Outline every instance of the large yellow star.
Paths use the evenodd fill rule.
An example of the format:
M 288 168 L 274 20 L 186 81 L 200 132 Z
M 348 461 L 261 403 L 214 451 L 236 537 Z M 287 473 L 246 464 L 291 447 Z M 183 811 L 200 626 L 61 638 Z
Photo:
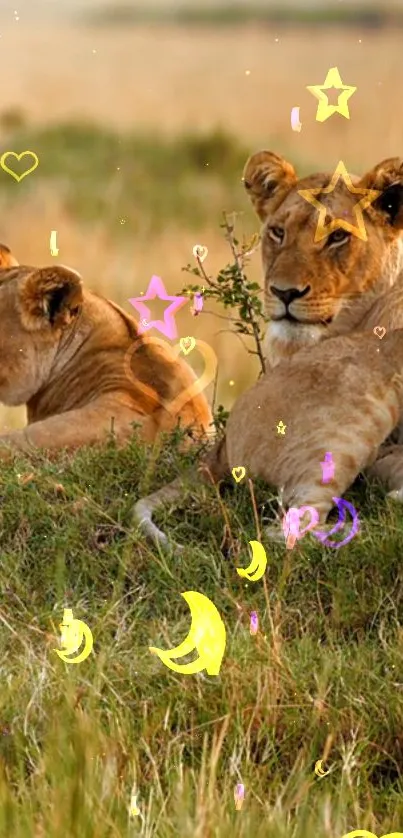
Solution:
M 316 117 L 316 121 L 322 122 L 335 113 L 339 113 L 348 119 L 350 118 L 347 102 L 357 88 L 352 86 L 348 86 L 343 84 L 337 67 L 329 69 L 323 85 L 307 86 L 307 88 L 319 101 Z M 337 105 L 329 105 L 328 97 L 325 91 L 330 88 L 338 89 L 341 91 L 338 100 Z
M 341 228 L 351 233 L 362 240 L 367 242 L 367 235 L 364 222 L 363 211 L 382 193 L 377 190 L 354 187 L 352 183 L 343 161 L 340 161 L 334 173 L 329 186 L 302 190 L 298 190 L 299 194 L 319 211 L 319 218 L 315 234 L 314 242 L 319 242 L 335 229 Z M 346 220 L 341 218 L 333 219 L 326 227 L 325 222 L 327 211 L 327 207 L 317 200 L 315 196 L 321 194 L 328 194 L 332 192 L 341 177 L 347 188 L 353 194 L 364 195 L 358 203 L 352 208 L 355 213 L 358 228 Z

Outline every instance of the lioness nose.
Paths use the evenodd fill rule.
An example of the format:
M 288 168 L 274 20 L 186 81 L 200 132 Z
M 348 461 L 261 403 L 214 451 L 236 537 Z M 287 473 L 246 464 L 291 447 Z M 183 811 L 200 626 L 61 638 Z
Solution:
M 287 306 L 296 299 L 303 297 L 311 290 L 309 285 L 301 291 L 296 288 L 285 289 L 281 289 L 271 284 L 270 288 L 271 292 L 283 302 Z

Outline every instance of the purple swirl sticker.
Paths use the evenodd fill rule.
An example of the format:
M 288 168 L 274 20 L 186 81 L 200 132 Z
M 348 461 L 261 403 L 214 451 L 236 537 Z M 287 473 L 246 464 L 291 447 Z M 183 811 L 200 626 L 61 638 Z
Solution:
M 348 543 L 357 533 L 359 529 L 359 518 L 357 513 L 353 504 L 343 498 L 333 497 L 332 499 L 337 507 L 339 514 L 339 518 L 334 527 L 328 532 L 313 532 L 313 535 L 321 541 L 326 546 L 334 547 L 336 549 Z M 352 528 L 346 537 L 346 538 L 339 542 L 329 540 L 329 536 L 333 535 L 341 529 L 346 522 L 346 510 L 349 511 L 352 517 Z

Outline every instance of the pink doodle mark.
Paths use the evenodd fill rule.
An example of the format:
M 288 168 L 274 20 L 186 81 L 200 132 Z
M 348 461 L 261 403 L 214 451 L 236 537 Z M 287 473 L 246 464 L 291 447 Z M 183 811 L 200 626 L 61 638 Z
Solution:
M 317 531 L 312 534 L 326 546 L 338 548 L 348 543 L 356 535 L 359 530 L 359 518 L 357 513 L 353 504 L 343 498 L 333 497 L 332 499 L 338 510 L 339 514 L 339 518 L 337 522 L 328 532 Z M 315 528 L 319 520 L 319 514 L 312 506 L 303 506 L 299 508 L 291 507 L 282 519 L 282 526 L 286 541 L 286 545 L 287 549 L 293 549 L 296 540 L 301 539 L 305 533 Z M 352 526 L 351 530 L 345 538 L 339 542 L 330 540 L 330 536 L 334 535 L 342 529 L 346 523 L 346 512 L 349 511 L 352 517 Z M 302 530 L 299 529 L 300 519 L 308 510 L 311 515 L 311 520 L 307 526 Z
M 257 633 L 259 625 L 258 616 L 256 611 L 252 611 L 250 617 L 250 633 L 251 635 L 255 635 Z
M 324 459 L 320 464 L 322 468 L 322 483 L 327 483 L 334 479 L 334 468 L 335 468 L 331 452 L 326 452 Z
M 191 315 L 196 316 L 202 311 L 203 307 L 203 294 L 199 292 L 198 292 L 194 294 L 193 303 L 193 307 L 191 310 Z
M 319 514 L 312 506 L 303 506 L 299 508 L 291 507 L 285 515 L 282 521 L 282 526 L 286 541 L 286 545 L 287 549 L 293 549 L 296 540 L 301 539 L 305 533 L 313 529 L 317 524 L 319 520 Z M 303 530 L 299 530 L 300 520 L 306 512 L 310 512 L 311 519 L 307 526 Z
M 146 294 L 139 298 L 131 298 L 129 301 L 139 314 L 141 319 L 141 323 L 138 327 L 139 334 L 146 332 L 153 328 L 172 340 L 176 338 L 178 334 L 174 317 L 175 312 L 187 303 L 187 298 L 180 296 L 168 296 L 165 287 L 161 278 L 155 275 L 153 275 L 150 281 Z M 150 319 L 151 311 L 143 302 L 157 298 L 166 301 L 172 301 L 170 306 L 167 307 L 164 312 L 164 320 L 158 320 L 154 321 Z M 148 325 L 143 325 L 145 321 Z
M 338 548 L 348 543 L 357 533 L 359 529 L 359 519 L 358 515 L 353 504 L 342 498 L 334 497 L 332 499 L 337 507 L 339 514 L 339 519 L 333 528 L 328 532 L 314 532 L 313 535 L 321 541 L 326 546 Z M 341 529 L 346 522 L 346 510 L 349 511 L 352 517 L 352 529 L 345 539 L 339 542 L 328 540 L 329 536 L 333 535 Z
M 242 783 L 238 783 L 235 788 L 234 793 L 234 797 L 236 809 L 239 810 L 242 808 L 243 800 L 244 802 L 245 793 L 245 789 L 243 784 Z

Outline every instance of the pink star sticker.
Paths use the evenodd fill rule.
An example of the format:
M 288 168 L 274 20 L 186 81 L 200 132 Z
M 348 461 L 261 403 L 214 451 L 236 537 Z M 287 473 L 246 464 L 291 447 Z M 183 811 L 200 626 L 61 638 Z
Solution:
M 160 277 L 153 275 L 150 281 L 146 294 L 139 298 L 131 298 L 129 301 L 140 315 L 140 323 L 138 329 L 140 334 L 146 332 L 152 328 L 156 328 L 159 332 L 172 340 L 177 337 L 177 330 L 174 318 L 174 313 L 180 308 L 188 302 L 188 298 L 179 296 L 168 296 L 163 282 Z M 164 310 L 164 320 L 149 321 L 150 309 L 144 303 L 145 300 L 152 300 L 157 297 L 162 300 L 169 301 L 174 301 Z M 147 321 L 145 326 L 143 321 Z

